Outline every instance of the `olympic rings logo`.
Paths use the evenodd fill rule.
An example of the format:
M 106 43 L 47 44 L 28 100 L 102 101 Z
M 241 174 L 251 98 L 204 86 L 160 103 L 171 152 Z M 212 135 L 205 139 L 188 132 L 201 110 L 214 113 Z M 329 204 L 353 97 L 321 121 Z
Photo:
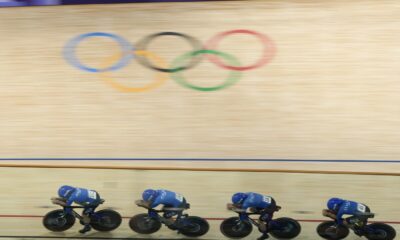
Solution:
M 92 32 L 79 35 L 68 41 L 63 50 L 64 56 L 67 62 L 73 66 L 84 71 L 101 74 L 99 76 L 113 87 L 124 92 L 141 92 L 153 89 L 159 86 L 167 80 L 169 75 L 179 84 L 184 87 L 199 91 L 216 91 L 230 86 L 237 82 L 241 76 L 240 72 L 246 71 L 261 67 L 269 62 L 275 54 L 275 48 L 273 42 L 265 35 L 255 31 L 243 29 L 237 29 L 219 33 L 213 37 L 203 46 L 200 41 L 193 37 L 182 33 L 174 32 L 163 32 L 152 34 L 143 38 L 133 47 L 127 40 L 115 34 L 102 32 Z M 252 64 L 245 66 L 241 66 L 240 62 L 232 55 L 216 50 L 220 41 L 224 38 L 234 34 L 246 34 L 256 37 L 263 45 L 262 57 Z M 100 68 L 96 68 L 87 66 L 82 63 L 77 56 L 76 49 L 79 43 L 86 39 L 95 37 L 101 37 L 110 39 L 117 42 L 122 51 L 108 58 L 104 59 Z M 230 74 L 222 84 L 216 86 L 206 87 L 197 86 L 186 81 L 182 74 L 183 71 L 194 67 L 202 61 L 204 55 L 210 61 L 220 67 L 225 69 L 230 70 Z M 115 81 L 109 73 L 120 69 L 128 65 L 134 57 L 142 66 L 157 71 L 156 81 L 142 87 L 129 87 Z M 173 36 L 180 37 L 189 42 L 193 50 L 178 57 L 169 65 L 161 58 L 154 53 L 147 49 L 150 42 L 155 39 L 163 36 Z

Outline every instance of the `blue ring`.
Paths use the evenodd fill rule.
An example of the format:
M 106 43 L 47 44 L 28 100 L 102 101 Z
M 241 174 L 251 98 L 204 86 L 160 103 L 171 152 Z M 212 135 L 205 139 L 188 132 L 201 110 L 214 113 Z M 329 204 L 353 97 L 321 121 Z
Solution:
M 82 34 L 72 39 L 65 45 L 63 53 L 66 60 L 73 66 L 85 71 L 92 72 L 97 72 L 114 71 L 119 69 L 127 65 L 133 57 L 133 53 L 134 49 L 130 43 L 123 38 L 117 35 L 109 33 L 99 32 L 92 32 L 90 33 Z M 88 67 L 83 65 L 76 56 L 75 50 L 77 45 L 83 40 L 90 37 L 107 37 L 117 41 L 122 49 L 124 54 L 124 56 L 115 64 L 109 67 L 101 69 Z

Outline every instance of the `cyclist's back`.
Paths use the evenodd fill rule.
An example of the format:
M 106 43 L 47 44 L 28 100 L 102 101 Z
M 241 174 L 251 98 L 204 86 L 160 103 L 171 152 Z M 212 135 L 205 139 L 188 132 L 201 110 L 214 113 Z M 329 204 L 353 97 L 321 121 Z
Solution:
M 75 188 L 75 190 L 72 194 L 67 200 L 67 206 L 69 206 L 74 202 L 80 205 L 85 206 L 94 205 L 98 205 L 100 200 L 99 194 L 95 191 L 82 188 Z
M 247 195 L 247 197 L 244 201 L 242 205 L 243 210 L 244 209 L 251 208 L 263 209 L 270 208 L 272 204 L 273 205 L 277 205 L 275 204 L 275 200 L 272 197 L 264 195 L 259 194 L 257 193 L 249 192 L 245 194 Z
M 166 190 L 162 189 L 158 190 L 157 191 L 157 196 L 151 205 L 151 208 L 154 208 L 161 204 L 165 206 L 163 207 L 178 208 L 182 208 L 185 203 L 186 203 L 185 199 L 181 194 Z

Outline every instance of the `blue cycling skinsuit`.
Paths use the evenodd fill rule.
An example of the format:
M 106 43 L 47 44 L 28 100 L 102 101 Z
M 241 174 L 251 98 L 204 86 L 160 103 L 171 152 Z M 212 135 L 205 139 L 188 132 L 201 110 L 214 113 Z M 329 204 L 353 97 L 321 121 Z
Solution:
M 358 225 L 363 224 L 364 226 L 367 222 L 367 218 L 361 219 L 360 217 L 356 216 L 358 213 L 369 213 L 370 211 L 369 207 L 364 204 L 353 201 L 345 200 L 337 198 L 333 198 L 328 201 L 328 209 L 332 211 L 336 214 L 336 223 L 338 224 L 342 224 L 343 222 L 343 215 L 353 215 L 350 217 L 346 218 L 347 223 L 352 223 L 356 220 L 359 220 Z M 330 201 L 334 202 L 334 204 L 329 204 Z
M 157 194 L 157 197 L 151 202 L 150 207 L 153 208 L 158 207 L 156 206 L 162 205 L 166 208 L 180 208 L 183 210 L 165 211 L 164 216 L 164 217 L 169 218 L 173 216 L 178 214 L 178 217 L 180 217 L 183 211 L 186 206 L 186 199 L 181 194 L 166 190 L 162 189 L 158 190 L 156 190 Z
M 75 188 L 72 193 L 66 200 L 66 206 L 70 206 L 74 203 L 75 203 L 84 207 L 84 209 L 83 213 L 87 215 L 93 213 L 100 203 L 100 198 L 99 194 L 95 191 L 81 188 Z M 72 209 L 70 208 L 66 208 L 66 213 L 71 213 Z
M 59 196 L 65 199 L 66 203 L 65 204 L 66 207 L 70 206 L 75 203 L 84 207 L 83 214 L 83 220 L 82 220 L 84 227 L 80 232 L 83 233 L 87 232 L 91 230 L 90 221 L 90 217 L 94 212 L 96 208 L 100 205 L 101 199 L 99 195 L 96 191 L 82 188 L 78 188 L 70 186 L 62 186 L 59 190 Z M 68 214 L 72 213 L 72 208 L 65 208 L 65 213 Z
M 266 239 L 269 237 L 267 233 L 268 233 L 268 223 L 273 219 L 273 214 L 277 209 L 276 203 L 274 199 L 270 196 L 263 195 L 258 193 L 250 192 L 245 193 L 237 193 L 232 197 L 233 203 L 238 205 L 241 209 L 245 210 L 249 209 L 253 212 L 261 214 L 259 218 L 260 222 L 264 222 L 264 224 L 260 224 L 259 230 L 264 234 L 258 239 Z M 239 199 L 235 199 L 236 194 L 240 196 Z

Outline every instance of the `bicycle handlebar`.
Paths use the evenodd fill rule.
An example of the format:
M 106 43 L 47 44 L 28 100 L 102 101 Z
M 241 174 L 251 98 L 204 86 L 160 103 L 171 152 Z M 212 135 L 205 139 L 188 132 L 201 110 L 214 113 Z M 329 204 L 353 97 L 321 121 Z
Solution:
M 58 205 L 64 208 L 85 208 L 85 206 L 65 206 L 66 202 L 65 199 L 59 198 L 51 198 L 52 203 L 56 205 Z M 104 199 L 100 199 L 100 204 L 104 203 Z
M 151 209 L 147 203 L 146 205 L 146 202 L 142 200 L 136 200 L 135 203 L 137 206 L 142 207 L 149 210 L 156 212 L 163 212 L 163 210 L 157 210 L 152 208 Z
M 136 200 L 135 203 L 137 206 L 142 207 L 147 209 L 151 209 L 147 203 L 146 205 L 146 202 L 142 200 Z
M 336 220 L 336 214 L 332 211 L 328 209 L 323 209 L 322 211 L 322 215 L 330 218 L 334 220 Z
M 171 211 L 182 211 L 188 209 L 186 208 L 180 208 L 168 207 L 164 207 L 160 210 L 156 210 L 156 209 L 150 207 L 148 203 L 143 200 L 136 200 L 135 203 L 137 206 L 142 207 L 149 210 L 160 213 L 160 212 Z

